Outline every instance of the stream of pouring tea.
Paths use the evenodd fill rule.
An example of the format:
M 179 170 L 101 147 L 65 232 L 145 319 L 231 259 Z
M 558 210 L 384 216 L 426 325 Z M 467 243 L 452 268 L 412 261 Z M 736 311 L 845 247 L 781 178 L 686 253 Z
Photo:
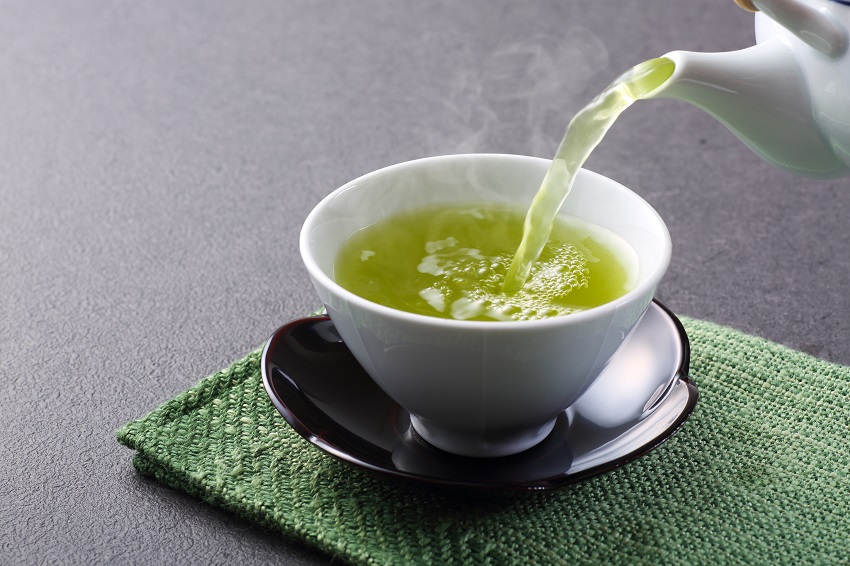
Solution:
M 671 59 L 657 58 L 639 64 L 622 75 L 605 89 L 570 121 L 563 139 L 525 218 L 522 240 L 511 263 L 501 290 L 506 294 L 514 294 L 523 287 L 535 262 L 549 238 L 555 218 L 573 184 L 576 174 L 620 114 L 634 102 L 645 97 L 662 85 L 673 73 L 675 66 Z

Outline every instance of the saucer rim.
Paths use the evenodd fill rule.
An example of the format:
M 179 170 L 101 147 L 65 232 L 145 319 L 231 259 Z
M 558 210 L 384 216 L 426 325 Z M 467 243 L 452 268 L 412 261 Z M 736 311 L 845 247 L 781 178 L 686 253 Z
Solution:
M 681 357 L 671 378 L 666 392 L 655 402 L 652 412 L 658 410 L 676 387 L 686 387 L 687 400 L 675 420 L 657 435 L 626 454 L 573 473 L 568 470 L 553 476 L 523 481 L 474 481 L 430 476 L 388 467 L 364 460 L 326 441 L 307 426 L 283 401 L 272 384 L 268 374 L 269 352 L 276 340 L 291 327 L 301 324 L 332 320 L 327 316 L 309 316 L 292 319 L 275 330 L 264 345 L 261 360 L 261 372 L 264 390 L 286 423 L 303 438 L 324 452 L 346 463 L 380 475 L 435 486 L 491 491 L 507 491 L 516 492 L 545 491 L 557 489 L 614 471 L 642 457 L 665 443 L 688 421 L 698 402 L 699 390 L 689 374 L 690 364 L 690 342 L 683 325 L 677 316 L 656 298 L 650 304 L 656 307 L 673 323 L 681 348 Z M 407 411 L 399 406 L 398 410 L 408 415 Z M 492 462 L 497 463 L 501 458 L 491 458 Z

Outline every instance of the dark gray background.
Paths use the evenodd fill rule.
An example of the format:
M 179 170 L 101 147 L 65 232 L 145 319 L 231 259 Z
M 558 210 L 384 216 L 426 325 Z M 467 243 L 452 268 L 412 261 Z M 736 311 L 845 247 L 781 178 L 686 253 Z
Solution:
M 551 157 L 571 115 L 620 72 L 643 60 L 677 49 L 716 51 L 742 48 L 752 44 L 752 18 L 728 0 L 610 0 L 401 2 L 104 0 L 85 2 L 0 1 L 0 564 L 271 563 L 326 562 L 328 558 L 140 477 L 130 466 L 131 452 L 115 442 L 113 431 L 256 347 L 283 321 L 314 309 L 316 302 L 297 254 L 297 235 L 303 218 L 321 197 L 356 176 L 386 165 L 423 156 L 463 152 L 503 152 Z M 647 100 L 624 114 L 587 166 L 620 181 L 651 201 L 671 228 L 675 257 L 658 295 L 674 312 L 727 324 L 836 362 L 850 363 L 849 181 L 817 182 L 793 177 L 760 161 L 713 119 L 685 103 Z

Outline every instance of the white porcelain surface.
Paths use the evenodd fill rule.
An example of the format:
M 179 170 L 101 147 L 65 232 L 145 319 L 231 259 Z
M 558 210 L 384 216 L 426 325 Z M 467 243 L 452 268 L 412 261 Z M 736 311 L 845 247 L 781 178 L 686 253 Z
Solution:
M 850 57 L 848 53 L 848 29 L 850 25 L 850 6 L 833 0 L 753 0 L 761 11 L 755 15 L 757 46 L 739 51 L 720 53 L 697 53 L 677 51 L 665 55 L 676 63 L 676 70 L 670 80 L 652 94 L 653 98 L 677 98 L 691 103 L 715 116 L 752 149 L 769 162 L 798 174 L 825 178 L 846 176 L 850 171 Z
M 432 444 L 448 451 L 469 456 L 500 456 L 522 451 L 539 442 L 550 431 L 556 417 L 589 387 L 645 311 L 668 264 L 671 251 L 670 236 L 662 220 L 646 202 L 621 184 L 583 169 L 562 210 L 603 226 L 621 236 L 635 249 L 639 264 L 638 284 L 633 291 L 615 301 L 584 312 L 548 320 L 521 322 L 482 322 L 447 320 L 402 312 L 367 301 L 343 289 L 333 281 L 333 262 L 340 245 L 355 231 L 395 212 L 433 203 L 483 201 L 517 203 L 527 207 L 546 171 L 549 160 L 513 155 L 458 155 L 423 159 L 392 166 L 358 178 L 333 192 L 312 211 L 301 230 L 301 255 L 315 287 L 342 338 L 363 367 L 388 394 L 411 413 L 416 431 Z

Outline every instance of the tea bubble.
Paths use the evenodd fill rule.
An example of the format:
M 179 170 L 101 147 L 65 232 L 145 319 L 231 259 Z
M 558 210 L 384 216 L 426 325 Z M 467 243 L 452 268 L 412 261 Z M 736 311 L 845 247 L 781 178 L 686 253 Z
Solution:
M 451 305 L 449 312 L 452 318 L 465 320 L 482 316 L 496 320 L 530 320 L 568 314 L 577 310 L 562 304 L 575 289 L 588 287 L 589 278 L 588 259 L 574 244 L 551 244 L 545 255 L 548 259 L 534 264 L 528 280 L 518 292 L 507 296 L 501 290 L 511 259 L 511 255 L 484 256 L 479 249 L 459 247 L 457 239 L 451 238 L 437 242 L 427 242 L 424 247 L 430 253 L 422 258 L 417 268 L 420 273 L 426 273 L 438 278 L 418 294 L 440 313 L 446 312 L 446 305 Z

